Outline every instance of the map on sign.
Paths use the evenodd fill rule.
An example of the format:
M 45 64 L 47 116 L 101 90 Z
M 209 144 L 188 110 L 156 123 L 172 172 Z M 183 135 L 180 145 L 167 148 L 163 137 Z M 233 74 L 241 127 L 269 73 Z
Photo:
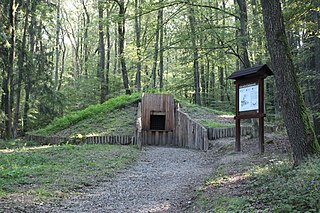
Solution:
M 240 86 L 239 91 L 239 112 L 246 111 L 254 110 L 258 110 L 259 103 L 258 94 L 258 85 L 256 84 L 247 84 L 249 85 L 244 85 Z

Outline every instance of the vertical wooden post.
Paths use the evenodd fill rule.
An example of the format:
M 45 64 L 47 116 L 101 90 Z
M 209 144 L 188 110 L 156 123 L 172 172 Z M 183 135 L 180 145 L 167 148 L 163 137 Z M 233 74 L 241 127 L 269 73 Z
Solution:
M 240 152 L 241 150 L 241 144 L 240 140 L 241 134 L 240 127 L 241 129 L 240 124 L 240 119 L 236 119 L 236 137 L 235 146 L 235 150 L 236 152 Z
M 259 115 L 260 113 L 259 122 L 259 146 L 258 144 L 260 154 L 264 153 L 264 79 L 262 78 L 260 78 L 258 82 L 259 82 Z
M 241 150 L 241 141 L 240 143 L 241 132 L 240 119 L 238 118 L 239 114 L 239 83 L 237 79 L 235 83 L 236 85 L 236 119 L 235 117 L 236 121 L 235 120 L 236 124 L 236 133 L 235 150 L 236 152 L 240 152 Z

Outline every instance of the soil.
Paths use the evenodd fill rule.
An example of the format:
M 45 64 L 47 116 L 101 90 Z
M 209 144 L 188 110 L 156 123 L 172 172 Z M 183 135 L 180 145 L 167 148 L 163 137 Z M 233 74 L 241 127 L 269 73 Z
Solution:
M 215 171 L 219 166 L 223 165 L 228 169 L 230 174 L 238 174 L 243 169 L 247 167 L 249 162 L 255 165 L 264 164 L 273 159 L 275 155 L 287 155 L 290 151 L 287 139 L 282 136 L 270 134 L 266 134 L 266 141 L 265 154 L 261 155 L 257 154 L 257 139 L 252 139 L 242 138 L 242 153 L 237 153 L 233 152 L 234 138 L 227 138 L 216 140 L 211 142 L 211 149 L 206 152 L 179 148 L 165 147 L 145 147 L 140 159 L 131 167 L 117 174 L 112 180 L 102 183 L 95 187 L 86 189 L 78 195 L 71 197 L 58 204 L 24 204 L 23 202 L 19 204 L 6 204 L 2 209 L 0 205 L 0 212 L 114 212 L 139 212 L 143 213 L 152 212 L 199 212 L 200 208 L 194 201 L 199 191 L 208 196 L 213 196 L 217 193 L 220 193 L 219 188 L 211 187 L 204 188 L 204 183 Z M 236 180 L 232 183 L 239 185 L 224 185 L 224 192 L 228 191 L 231 195 L 244 193 L 242 187 L 238 187 L 241 182 L 241 176 L 234 175 Z

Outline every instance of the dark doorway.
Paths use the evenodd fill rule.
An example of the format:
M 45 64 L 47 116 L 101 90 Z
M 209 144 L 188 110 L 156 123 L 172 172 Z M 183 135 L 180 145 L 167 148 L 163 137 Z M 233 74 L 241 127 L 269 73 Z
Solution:
M 150 130 L 165 130 L 165 124 L 166 116 L 164 115 L 150 115 Z

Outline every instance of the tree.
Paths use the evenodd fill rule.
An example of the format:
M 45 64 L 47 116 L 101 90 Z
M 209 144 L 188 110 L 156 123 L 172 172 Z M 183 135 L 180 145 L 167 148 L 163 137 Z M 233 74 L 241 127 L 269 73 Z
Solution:
M 98 76 L 100 80 L 100 103 L 103 103 L 106 99 L 106 93 L 105 74 L 105 52 L 104 35 L 104 31 L 103 26 L 104 26 L 103 22 L 104 14 L 104 5 L 102 1 L 103 0 L 99 0 L 98 3 L 98 7 L 99 21 L 98 25 L 99 33 L 99 59 L 98 72 Z
M 192 6 L 189 6 L 189 14 L 188 16 L 191 34 L 191 38 L 193 54 L 193 59 L 194 85 L 194 102 L 197 104 L 201 105 L 200 90 L 200 85 L 199 66 L 199 60 L 198 62 L 199 57 L 197 45 L 196 40 L 197 39 L 195 26 L 196 22 L 194 12 L 194 10 Z
M 27 29 L 28 25 L 29 13 L 29 0 L 27 0 L 25 3 L 24 8 L 25 6 L 25 18 L 24 22 L 23 35 L 21 47 L 19 56 L 18 57 L 18 78 L 16 96 L 16 102 L 14 118 L 13 129 L 13 138 L 16 138 L 17 136 L 18 123 L 19 119 L 20 112 L 21 92 L 23 73 L 25 69 L 24 64 L 26 48 Z
M 309 120 L 303 98 L 298 83 L 295 69 L 290 52 L 288 41 L 286 35 L 280 1 L 278 0 L 261 0 L 264 24 L 269 53 L 270 53 L 272 66 L 275 78 L 276 85 L 279 91 L 279 97 L 281 108 L 289 139 L 292 147 L 294 160 L 295 165 L 299 165 L 305 157 L 320 151 L 320 147 L 312 127 Z
M 131 94 L 131 92 L 129 88 L 129 83 L 127 70 L 126 66 L 126 62 L 124 53 L 125 37 L 125 11 L 126 13 L 125 1 L 123 0 L 115 0 L 119 7 L 119 11 L 118 16 L 119 14 L 118 21 L 118 39 L 119 51 L 119 55 L 121 67 L 123 83 L 126 94 Z
M 136 10 L 135 17 L 135 24 L 136 42 L 137 61 L 137 65 L 136 79 L 135 79 L 137 90 L 140 91 L 141 89 L 141 69 L 142 65 L 141 58 L 141 17 L 140 13 L 141 11 L 140 2 L 139 0 L 135 0 L 135 12 Z
M 7 54 L 7 63 L 6 68 L 7 72 L 5 77 L 3 86 L 4 94 L 3 103 L 4 101 L 4 110 L 6 118 L 5 119 L 5 137 L 8 139 L 12 138 L 12 112 L 13 94 L 13 90 L 14 88 L 12 83 L 13 81 L 14 61 L 15 57 L 16 37 L 16 12 L 17 6 L 15 0 L 10 0 L 9 4 L 8 13 L 9 20 L 8 27 L 8 35 L 9 39 L 8 43 L 9 43 Z

